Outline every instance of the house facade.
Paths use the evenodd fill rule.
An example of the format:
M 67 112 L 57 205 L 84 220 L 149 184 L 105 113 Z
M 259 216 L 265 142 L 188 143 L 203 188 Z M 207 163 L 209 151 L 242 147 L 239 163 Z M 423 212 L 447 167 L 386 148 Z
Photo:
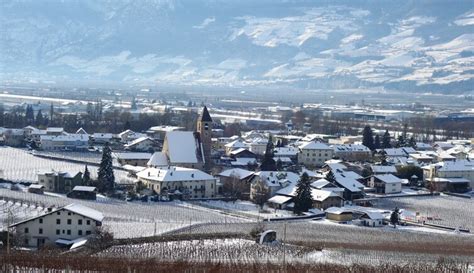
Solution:
M 45 186 L 45 191 L 60 193 L 67 193 L 71 191 L 74 187 L 82 184 L 82 173 L 80 172 L 75 173 L 63 172 L 58 172 L 53 171 L 49 172 L 38 173 L 38 184 Z
M 157 168 L 149 168 L 137 173 L 137 178 L 149 189 L 159 195 L 180 195 L 181 198 L 186 199 L 192 199 L 211 198 L 216 197 L 217 190 L 217 179 L 210 175 L 200 170 L 182 167 L 168 166 L 169 167 Z
M 24 247 L 31 247 L 40 248 L 44 246 L 59 244 L 59 242 L 70 241 L 95 234 L 97 230 L 101 225 L 104 217 L 102 213 L 82 205 L 78 204 L 72 204 L 56 209 L 48 209 L 48 212 L 42 215 L 19 222 L 9 226 L 14 229 L 16 235 Z
M 320 142 L 308 142 L 299 146 L 298 163 L 302 164 L 306 166 L 315 167 L 319 167 L 323 166 L 325 161 L 330 160 L 334 154 L 334 150 L 330 147 L 324 143 Z

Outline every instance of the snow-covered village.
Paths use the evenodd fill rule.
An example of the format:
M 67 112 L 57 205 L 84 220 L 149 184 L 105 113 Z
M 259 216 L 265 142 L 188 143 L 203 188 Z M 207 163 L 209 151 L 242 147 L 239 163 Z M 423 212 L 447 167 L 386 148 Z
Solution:
M 6 30 L 0 41 L 0 81 L 0 272 L 457 272 L 474 272 L 474 182 L 473 23 L 473 2 L 406 3 L 400 7 L 395 2 L 341 1 L 338 6 L 321 1 L 264 1 L 260 4 L 204 1 L 110 1 L 46 1 L 44 7 L 32 2 L 8 0 L 0 9 L 6 17 L 0 20 L 0 28 Z M 165 35 L 169 41 L 144 38 Z

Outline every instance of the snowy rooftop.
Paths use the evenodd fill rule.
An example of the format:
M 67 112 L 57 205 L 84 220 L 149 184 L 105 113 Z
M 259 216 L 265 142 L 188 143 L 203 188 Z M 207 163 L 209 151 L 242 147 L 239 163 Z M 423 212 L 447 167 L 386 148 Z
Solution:
M 75 186 L 73 189 L 73 191 L 79 191 L 92 192 L 96 191 L 96 187 L 86 186 Z
M 268 186 L 280 186 L 287 183 L 295 184 L 299 181 L 300 177 L 298 174 L 291 172 L 266 171 L 261 171 L 254 174 L 258 176 L 259 176 L 262 180 L 266 182 Z
M 231 161 L 231 165 L 234 166 L 246 166 L 250 164 L 256 164 L 257 162 L 255 158 L 247 158 L 241 157 L 243 158 L 236 158 L 236 160 L 235 161 Z
M 140 137 L 125 145 L 123 146 L 129 147 L 139 144 L 146 141 L 152 142 L 154 141 L 150 138 L 145 136 L 144 137 Z
M 169 132 L 181 130 L 185 129 L 183 127 L 173 126 L 167 126 L 164 125 L 160 126 L 154 126 L 149 128 L 148 131 L 163 132 Z
M 390 183 L 388 184 L 397 183 L 401 183 L 401 179 L 397 177 L 392 174 L 385 174 L 383 175 L 375 175 L 376 178 L 385 183 Z
M 377 174 L 380 173 L 396 173 L 397 171 L 395 166 L 390 166 L 376 165 L 372 165 L 371 168 L 373 173 Z
M 122 159 L 129 160 L 137 159 L 148 160 L 153 155 L 150 153 L 143 153 L 135 152 L 132 152 L 128 153 L 114 153 L 114 157 L 118 159 Z
M 232 168 L 219 173 L 219 176 L 226 177 L 236 177 L 240 179 L 243 179 L 248 177 L 254 174 L 254 172 L 239 168 Z
M 189 131 L 170 131 L 166 133 L 166 140 L 168 149 L 168 153 L 169 159 L 171 163 L 198 163 L 199 161 L 197 155 L 198 146 L 199 144 L 193 133 Z
M 323 201 L 329 197 L 339 197 L 339 195 L 334 192 L 327 190 L 322 190 L 311 188 L 311 192 L 313 200 L 316 201 Z M 291 196 L 293 197 L 297 195 L 297 186 L 296 184 L 292 184 L 282 189 L 281 189 L 276 192 L 277 195 Z
M 352 192 L 357 192 L 361 191 L 364 187 L 361 183 L 356 180 L 352 174 L 349 174 L 353 172 L 345 172 L 341 173 L 335 172 L 334 175 L 336 182 L 343 187 Z
M 424 169 L 428 169 L 431 167 L 436 167 L 438 172 L 439 171 L 448 172 L 458 171 L 456 172 L 463 171 L 474 171 L 474 162 L 465 160 L 459 160 L 457 161 L 451 161 L 441 162 L 427 166 L 421 167 Z
M 100 212 L 91 208 L 78 204 L 73 203 L 62 208 L 64 208 L 64 209 L 81 215 L 92 219 L 100 222 L 104 219 L 104 215 Z
M 337 152 L 370 152 L 370 149 L 365 146 L 361 144 L 343 144 L 339 145 L 333 145 L 334 151 Z
M 236 141 L 233 141 L 225 145 L 225 147 L 230 148 L 236 149 L 239 148 L 247 148 L 247 145 L 243 142 L 239 140 L 234 140 Z
M 291 200 L 292 198 L 292 197 L 280 195 L 276 195 L 267 200 L 269 201 L 267 202 L 278 204 L 283 204 Z
M 155 166 L 153 167 L 162 166 L 167 166 L 168 164 L 168 160 L 166 156 L 163 152 L 155 152 L 151 157 L 147 163 L 147 166 Z
M 214 177 L 202 171 L 195 169 L 170 166 L 172 167 L 154 168 L 148 168 L 138 173 L 137 172 L 137 177 L 159 182 L 186 181 L 214 180 Z
M 315 142 L 311 141 L 313 142 L 308 142 L 304 143 L 299 146 L 300 149 L 313 150 L 331 150 L 333 149 L 326 144 L 321 142 Z

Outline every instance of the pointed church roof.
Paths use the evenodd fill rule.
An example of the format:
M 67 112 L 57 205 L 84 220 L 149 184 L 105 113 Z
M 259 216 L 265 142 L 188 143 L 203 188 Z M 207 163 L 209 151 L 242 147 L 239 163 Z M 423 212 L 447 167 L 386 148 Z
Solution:
M 212 119 L 210 115 L 206 106 L 204 106 L 203 110 L 200 117 L 200 120 L 206 122 L 212 122 Z

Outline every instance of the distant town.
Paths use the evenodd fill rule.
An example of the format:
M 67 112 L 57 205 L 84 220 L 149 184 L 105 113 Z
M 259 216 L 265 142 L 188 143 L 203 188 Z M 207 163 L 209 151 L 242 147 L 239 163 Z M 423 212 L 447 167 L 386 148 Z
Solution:
M 465 234 L 469 245 L 472 241 L 473 221 L 472 190 L 474 185 L 473 114 L 468 110 L 430 116 L 422 105 L 410 105 L 397 110 L 363 105 L 340 105 L 305 104 L 295 107 L 274 105 L 255 107 L 244 102 L 216 107 L 197 101 L 155 101 L 134 97 L 127 101 L 98 101 L 51 100 L 27 97 L 32 103 L 1 103 L 0 114 L 0 186 L 3 228 L 3 245 L 9 249 L 20 247 L 39 249 L 54 247 L 60 249 L 88 249 L 100 247 L 104 252 L 140 238 L 151 243 L 164 236 L 181 236 L 187 232 L 216 236 L 223 232 L 231 237 L 249 237 L 265 240 L 289 235 L 286 226 L 310 225 L 309 231 L 320 226 L 351 230 L 350 226 L 362 228 L 361 233 L 377 231 L 387 235 L 396 230 L 408 236 L 423 234 L 430 243 L 433 237 Z M 269 228 L 278 235 L 259 237 Z M 457 257 L 469 253 L 451 253 Z

